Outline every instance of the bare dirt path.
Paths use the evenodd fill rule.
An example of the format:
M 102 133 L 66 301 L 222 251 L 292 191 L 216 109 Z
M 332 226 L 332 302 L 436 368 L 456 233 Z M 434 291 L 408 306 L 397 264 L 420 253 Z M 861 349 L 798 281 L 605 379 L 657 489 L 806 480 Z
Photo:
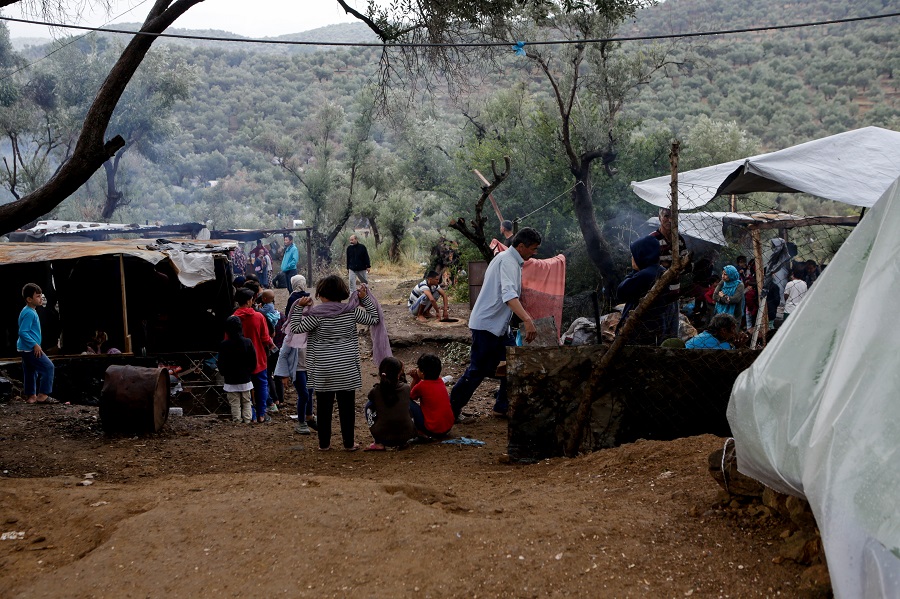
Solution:
M 160 435 L 146 438 L 107 438 L 100 430 L 96 407 L 0 403 L 0 523 L 12 539 L 0 541 L 0 597 L 274 597 L 716 597 L 799 596 L 802 567 L 776 559 L 787 523 L 738 505 L 727 507 L 707 471 L 707 455 L 723 443 L 712 435 L 666 442 L 641 442 L 572 459 L 551 459 L 529 467 L 501 464 L 506 445 L 506 422 L 488 417 L 492 388 L 485 385 L 470 406 L 479 419 L 454 431 L 485 442 L 483 448 L 432 444 L 379 453 L 318 452 L 315 438 L 296 435 L 285 410 L 277 414 L 272 425 L 234 425 L 216 416 L 172 418 Z M 396 355 L 410 363 L 421 351 L 440 351 L 444 342 L 433 341 L 433 328 L 412 323 L 382 282 L 388 322 L 400 346 Z M 374 379 L 374 370 L 367 360 L 358 405 Z M 357 413 L 357 442 L 370 442 L 361 415 Z M 465 364 L 447 364 L 445 371 L 457 377 Z M 454 306 L 454 316 L 466 316 L 465 306 Z M 464 328 L 447 335 L 468 337 Z

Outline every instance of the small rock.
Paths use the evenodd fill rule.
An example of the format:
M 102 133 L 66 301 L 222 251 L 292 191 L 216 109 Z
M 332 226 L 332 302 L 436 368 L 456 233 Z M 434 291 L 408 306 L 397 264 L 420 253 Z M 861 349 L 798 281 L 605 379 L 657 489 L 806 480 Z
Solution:
M 80 486 L 88 486 L 92 485 L 94 481 L 89 479 L 85 480 L 83 480 L 78 483 L 76 483 Z
M 831 594 L 831 586 L 830 575 L 826 565 L 822 564 L 817 564 L 806 569 L 800 576 L 801 584 L 801 588 L 815 590 L 817 595 L 825 596 Z
M 46 541 L 46 537 L 44 536 L 39 536 L 34 538 L 31 542 L 33 544 L 41 543 L 45 541 Z

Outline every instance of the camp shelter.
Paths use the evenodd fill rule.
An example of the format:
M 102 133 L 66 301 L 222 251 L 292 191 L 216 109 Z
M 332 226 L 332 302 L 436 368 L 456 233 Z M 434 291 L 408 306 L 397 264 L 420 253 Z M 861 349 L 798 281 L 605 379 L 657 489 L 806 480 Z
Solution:
M 849 236 L 828 267 L 780 331 L 748 370 L 737 377 L 726 413 L 735 438 L 739 470 L 777 490 L 808 499 L 821 533 L 836 598 L 900 597 L 900 510 L 896 509 L 900 491 L 900 380 L 896 363 L 900 344 L 895 323 L 900 282 L 897 257 L 900 252 L 900 182 L 898 178 Z
M 198 238 L 206 226 L 199 223 L 186 223 L 174 225 L 148 224 L 125 224 L 82 221 L 49 220 L 40 220 L 28 229 L 15 231 L 8 234 L 9 240 L 15 242 L 65 242 L 88 241 L 104 241 L 128 235 L 147 238 L 152 237 Z
M 773 192 L 803 192 L 822 198 L 861 207 L 872 207 L 900 174 L 900 133 L 876 127 L 867 127 L 808 142 L 774 152 L 679 173 L 679 210 L 699 209 L 718 196 L 762 191 Z M 633 190 L 639 197 L 656 206 L 667 208 L 670 204 L 670 176 L 666 175 L 630 184 Z
M 214 350 L 221 339 L 222 322 L 233 310 L 233 292 L 228 254 L 235 246 L 231 241 L 195 242 L 151 242 L 134 239 L 97 242 L 54 243 L 0 243 L 0 274 L 4 281 L 0 297 L 0 357 L 16 357 L 17 317 L 23 305 L 21 289 L 28 282 L 38 283 L 47 297 L 47 306 L 38 310 L 42 320 L 43 346 L 48 351 L 59 345 L 58 355 L 79 355 L 98 330 L 105 332 L 109 339 L 104 349 L 113 347 L 127 354 L 152 355 L 160 353 Z

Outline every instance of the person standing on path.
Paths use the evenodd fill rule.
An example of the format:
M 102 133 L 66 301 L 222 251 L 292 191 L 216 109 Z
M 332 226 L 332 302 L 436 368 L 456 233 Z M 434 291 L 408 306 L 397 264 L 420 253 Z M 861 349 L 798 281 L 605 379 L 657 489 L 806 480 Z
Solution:
M 47 403 L 56 402 L 48 396 L 52 391 L 55 367 L 42 349 L 40 344 L 42 340 L 40 320 L 37 311 L 37 306 L 43 305 L 43 294 L 41 288 L 33 283 L 27 283 L 22 290 L 22 294 L 25 304 L 18 318 L 18 335 L 16 346 L 22 361 L 23 375 L 23 392 L 28 403 Z
M 350 244 L 347 249 L 346 256 L 347 266 L 349 274 L 349 288 L 351 292 L 356 289 L 357 284 L 357 280 L 365 284 L 369 284 L 368 277 L 368 273 L 371 267 L 370 259 L 365 245 L 359 243 L 357 235 L 353 233 L 348 240 Z
M 316 287 L 316 297 L 322 302 L 311 308 L 312 298 L 308 296 L 296 300 L 290 319 L 290 330 L 293 334 L 308 333 L 307 346 L 307 365 L 308 386 L 314 389 L 317 402 L 319 450 L 329 450 L 331 443 L 331 426 L 334 404 L 337 403 L 342 440 L 345 451 L 354 451 L 359 448 L 354 441 L 355 411 L 355 390 L 362 388 L 362 379 L 357 324 L 376 325 L 380 322 L 377 305 L 364 285 L 359 288 L 350 302 L 342 303 L 350 297 L 350 292 L 341 276 L 331 275 L 319 281 Z
M 281 272 L 283 273 L 285 286 L 290 288 L 292 278 L 298 274 L 297 270 L 299 255 L 298 248 L 293 244 L 293 234 L 285 234 L 283 239 L 284 243 L 284 251 L 281 266 Z
M 494 257 L 486 271 L 483 285 L 472 311 L 469 321 L 472 337 L 470 365 L 451 391 L 450 398 L 454 416 L 459 419 L 462 410 L 485 377 L 494 377 L 498 364 L 505 359 L 506 347 L 515 344 L 509 325 L 513 313 L 522 321 L 528 342 L 533 341 L 537 334 L 533 319 L 520 302 L 522 286 L 522 269 L 524 262 L 535 256 L 542 241 L 540 233 L 531 228 L 522 228 L 513 239 L 510 248 Z M 508 402 L 506 395 L 506 377 L 501 377 L 493 414 L 502 417 L 507 416 Z

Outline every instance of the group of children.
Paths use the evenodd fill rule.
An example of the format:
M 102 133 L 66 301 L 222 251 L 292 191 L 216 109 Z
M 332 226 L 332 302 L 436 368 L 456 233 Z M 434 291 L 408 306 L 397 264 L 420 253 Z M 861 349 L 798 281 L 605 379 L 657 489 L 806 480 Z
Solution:
M 364 284 L 351 296 L 347 282 L 335 275 L 323 278 L 315 287 L 317 306 L 307 291 L 305 277 L 296 274 L 290 281 L 292 291 L 283 314 L 274 307 L 274 292 L 260 289 L 254 279 L 236 280 L 236 312 L 226 320 L 225 339 L 219 347 L 219 369 L 225 381 L 225 389 L 234 422 L 271 422 L 269 411 L 277 411 L 285 382 L 291 381 L 297 393 L 297 433 L 307 435 L 317 430 L 320 450 L 330 449 L 332 411 L 337 407 L 344 450 L 359 449 L 354 441 L 355 393 L 362 385 L 360 360 L 356 324 L 371 326 L 375 358 L 390 354 L 380 306 Z M 438 357 L 427 353 L 418 360 L 417 368 L 404 374 L 402 363 L 390 356 L 379 360 L 379 381 L 369 394 L 365 412 L 374 440 L 367 450 L 377 450 L 404 445 L 413 439 L 441 437 L 447 435 L 455 422 L 445 384 L 440 377 L 441 363 Z M 313 393 L 316 399 L 319 421 L 313 413 Z M 407 381 L 407 374 L 412 380 L 412 388 Z
M 442 365 L 439 358 L 432 354 L 423 354 L 417 361 L 417 367 L 404 374 L 403 363 L 393 357 L 384 358 L 379 365 L 379 381 L 369 393 L 365 409 L 366 420 L 374 440 L 366 451 L 380 451 L 388 447 L 406 446 L 412 440 L 442 438 L 448 435 L 455 421 L 446 385 L 440 376 Z M 412 379 L 412 386 L 407 382 L 406 374 Z

